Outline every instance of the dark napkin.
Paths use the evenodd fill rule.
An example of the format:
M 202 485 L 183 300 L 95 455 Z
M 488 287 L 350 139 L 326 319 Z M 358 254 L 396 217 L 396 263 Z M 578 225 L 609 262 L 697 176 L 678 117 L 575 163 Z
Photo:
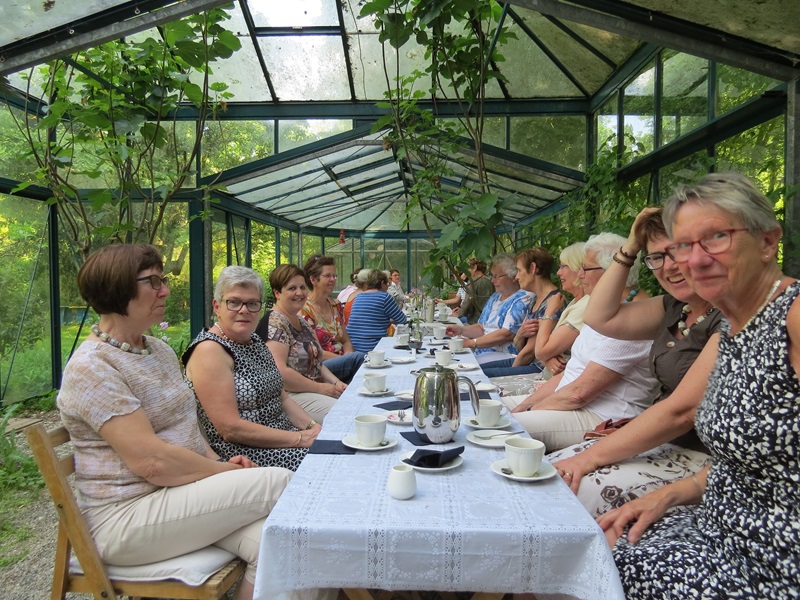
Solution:
M 394 348 L 392 349 L 403 350 L 410 350 L 410 347 L 407 345 L 396 345 L 392 347 Z
M 423 446 L 430 445 L 433 443 L 423 440 L 417 431 L 404 431 L 399 434 L 411 443 L 416 446 Z
M 408 409 L 412 407 L 412 403 L 408 401 L 399 400 L 395 401 L 390 401 L 374 405 L 375 407 L 383 409 L 388 411 L 391 410 L 402 410 Z
M 402 461 L 415 466 L 430 468 L 435 468 L 444 466 L 453 460 L 464 451 L 464 446 L 458 447 L 442 451 L 428 450 L 416 450 L 412 456 Z
M 478 399 L 491 399 L 490 392 L 484 390 L 480 390 L 476 393 L 478 393 Z M 470 401 L 469 392 L 461 392 L 460 397 L 461 401 Z
M 356 450 L 348 447 L 338 440 L 326 440 L 316 439 L 308 451 L 309 454 L 356 454 Z

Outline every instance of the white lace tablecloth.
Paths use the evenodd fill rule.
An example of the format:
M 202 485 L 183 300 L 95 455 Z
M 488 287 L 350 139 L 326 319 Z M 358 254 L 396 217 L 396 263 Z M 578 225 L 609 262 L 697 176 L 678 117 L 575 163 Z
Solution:
M 503 450 L 476 446 L 465 439 L 470 430 L 463 422 L 472 412 L 469 402 L 462 402 L 462 425 L 451 443 L 426 448 L 439 449 L 465 445 L 461 467 L 440 473 L 417 473 L 417 496 L 407 501 L 394 500 L 385 489 L 390 468 L 400 462 L 402 454 L 416 448 L 398 434 L 413 427 L 387 424 L 387 435 L 396 436 L 400 444 L 390 449 L 346 455 L 308 454 L 265 523 L 256 582 L 256 599 L 271 600 L 284 591 L 311 588 L 376 588 L 390 590 L 419 590 L 567 594 L 593 600 L 624 598 L 612 556 L 599 527 L 559 477 L 537 483 L 520 483 L 503 478 L 490 470 L 491 463 L 504 457 Z M 383 412 L 373 405 L 395 399 L 392 395 L 376 398 L 357 394 L 366 371 L 387 373 L 387 386 L 396 391 L 412 389 L 416 380 L 409 370 L 432 365 L 434 360 L 420 357 L 414 364 L 393 366 L 380 371 L 363 368 L 325 419 L 320 439 L 338 439 L 354 433 L 353 417 L 358 414 Z M 481 370 L 461 373 L 476 382 L 487 381 Z M 385 338 L 378 347 L 393 356 L 392 338 Z M 475 361 L 471 353 L 456 355 L 463 363 Z

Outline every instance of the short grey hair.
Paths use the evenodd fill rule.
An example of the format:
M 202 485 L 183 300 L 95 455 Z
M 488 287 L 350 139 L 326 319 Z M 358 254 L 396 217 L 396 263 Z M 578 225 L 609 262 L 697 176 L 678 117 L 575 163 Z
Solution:
M 625 243 L 627 238 L 610 232 L 604 232 L 591 236 L 584 245 L 584 253 L 595 252 L 597 264 L 606 271 L 613 261 L 613 256 Z M 637 256 L 628 274 L 626 282 L 626 287 L 635 287 L 638 283 L 639 273 L 641 265 L 641 259 Z
M 233 265 L 224 267 L 217 279 L 214 290 L 214 298 L 218 304 L 222 302 L 224 294 L 234 287 L 238 286 L 255 289 L 259 294 L 259 299 L 263 301 L 264 291 L 264 280 L 260 275 L 250 268 Z
M 684 186 L 677 188 L 664 204 L 663 219 L 669 238 L 673 236 L 672 228 L 677 210 L 684 204 L 692 202 L 702 205 L 715 207 L 736 217 L 747 230 L 753 233 L 760 233 L 776 229 L 781 226 L 775 215 L 773 205 L 749 179 L 737 172 L 731 171 L 720 173 L 711 173 L 703 177 L 694 186 Z
M 510 253 L 500 253 L 491 258 L 491 263 L 492 267 L 497 266 L 503 269 L 505 274 L 512 278 L 517 274 L 518 270 L 516 264 L 515 255 Z

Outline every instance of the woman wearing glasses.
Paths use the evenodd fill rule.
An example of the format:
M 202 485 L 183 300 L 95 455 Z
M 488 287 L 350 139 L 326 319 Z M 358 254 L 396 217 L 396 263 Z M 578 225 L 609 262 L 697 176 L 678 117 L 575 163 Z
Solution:
M 280 466 L 295 471 L 321 428 L 283 389 L 283 379 L 271 354 L 255 331 L 262 305 L 264 282 L 258 274 L 246 267 L 228 266 L 222 270 L 215 286 L 213 308 L 217 321 L 212 327 L 201 331 L 183 355 L 186 380 L 197 396 L 199 421 L 208 441 L 217 454 L 226 459 L 242 454 L 261 466 Z
M 165 342 L 142 333 L 163 320 L 168 288 L 161 257 L 155 247 L 143 245 L 115 245 L 102 248 L 87 258 L 78 275 L 78 287 L 83 298 L 100 316 L 100 321 L 67 363 L 57 403 L 75 448 L 78 501 L 103 562 L 114 565 L 139 565 L 176 557 L 213 544 L 226 549 L 249 562 L 245 577 L 239 589 L 239 600 L 251 598 L 263 524 L 293 473 L 283 468 L 258 468 L 242 454 L 223 459 L 209 447 L 199 428 L 193 395 L 183 380 L 176 355 Z
M 711 466 L 688 478 L 672 483 L 598 518 L 613 549 L 627 598 L 800 598 L 800 460 L 797 453 L 800 424 L 800 386 L 797 375 L 800 365 L 800 284 L 782 273 L 777 261 L 781 231 L 772 203 L 746 178 L 736 173 L 711 174 L 703 178 L 696 186 L 679 190 L 665 203 L 664 220 L 673 241 L 666 249 L 695 293 L 717 307 L 726 319 L 721 326 L 714 367 L 693 422 L 700 438 L 712 452 Z M 668 509 L 680 505 L 691 505 L 658 521 Z
M 270 273 L 269 282 L 276 300 L 273 310 L 263 317 L 256 328 L 256 333 L 262 337 L 273 356 L 283 378 L 285 388 L 293 399 L 316 421 L 321 422 L 335 402 L 348 386 L 324 365 L 322 348 L 313 329 L 300 314 L 308 296 L 305 274 L 297 265 L 283 263 Z
M 520 289 L 517 279 L 517 267 L 514 255 L 507 253 L 493 256 L 490 270 L 491 278 L 496 291 L 487 301 L 476 324 L 458 325 L 448 325 L 447 330 L 448 336 L 461 335 L 471 339 L 466 340 L 464 347 L 474 349 L 479 365 L 515 357 L 518 351 L 513 342 L 515 335 L 522 324 L 535 297 L 533 293 Z
M 311 290 L 301 311 L 301 315 L 312 327 L 322 348 L 322 355 L 326 367 L 345 383 L 349 383 L 363 362 L 364 354 L 354 350 L 343 321 L 342 305 L 331 299 L 337 279 L 334 258 L 315 254 L 307 260 L 303 270 Z
M 571 446 L 548 456 L 590 513 L 596 516 L 668 483 L 699 471 L 709 461 L 707 451 L 692 430 L 694 410 L 700 402 L 714 359 L 697 360 L 711 338 L 715 347 L 721 322 L 721 314 L 693 291 L 665 249 L 671 244 L 662 220 L 660 208 L 646 208 L 637 217 L 627 240 L 606 272 L 594 288 L 584 318 L 588 324 L 604 335 L 620 339 L 654 339 L 649 358 L 650 372 L 658 380 L 659 396 L 654 405 L 612 435 Z M 619 304 L 633 260 L 628 257 L 638 255 L 640 248 L 645 251 L 644 262 L 667 293 L 644 301 Z

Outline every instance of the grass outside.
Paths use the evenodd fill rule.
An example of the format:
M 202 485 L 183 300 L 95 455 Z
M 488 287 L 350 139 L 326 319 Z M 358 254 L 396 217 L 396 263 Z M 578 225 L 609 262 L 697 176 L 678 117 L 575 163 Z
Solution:
M 26 516 L 29 512 L 29 506 L 42 499 L 42 489 L 3 489 L 0 504 L 0 568 L 11 566 L 25 560 L 29 554 L 25 542 L 31 537 L 33 529 L 26 521 Z

